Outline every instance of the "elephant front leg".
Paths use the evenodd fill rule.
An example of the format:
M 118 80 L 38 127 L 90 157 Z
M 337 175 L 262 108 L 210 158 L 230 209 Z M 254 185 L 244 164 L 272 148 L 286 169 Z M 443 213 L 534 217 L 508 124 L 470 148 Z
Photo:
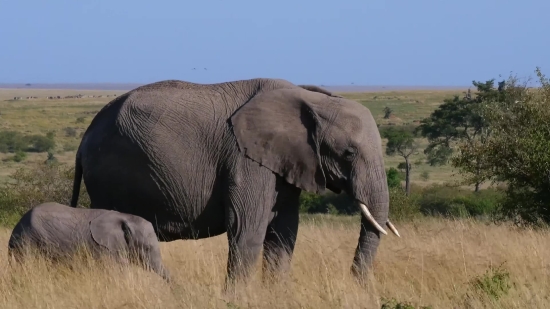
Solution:
M 285 183 L 283 190 L 279 191 L 276 204 L 273 210 L 276 214 L 268 227 L 264 242 L 264 261 L 263 259 L 264 280 L 284 276 L 290 271 L 290 266 L 297 236 L 299 220 L 299 198 L 301 191 L 300 189 Z
M 226 219 L 229 250 L 227 268 L 226 288 L 237 282 L 246 283 L 249 279 L 256 262 L 260 254 L 264 241 L 270 214 L 272 208 L 275 203 L 275 179 L 269 175 L 265 177 L 252 177 L 247 175 L 247 177 L 242 176 L 241 181 L 233 183 L 229 190 L 229 199 L 226 204 Z

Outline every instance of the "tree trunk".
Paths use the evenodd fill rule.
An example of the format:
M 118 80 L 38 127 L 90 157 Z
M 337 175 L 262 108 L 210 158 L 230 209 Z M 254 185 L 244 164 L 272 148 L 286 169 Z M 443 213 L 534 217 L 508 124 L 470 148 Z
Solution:
M 406 174 L 406 180 L 405 178 L 406 183 L 406 187 L 405 192 L 406 190 L 406 196 L 409 196 L 410 194 L 410 174 L 411 166 L 409 162 L 409 158 L 407 157 L 405 157 L 406 169 L 405 168 Z
M 478 192 L 479 191 L 480 183 L 478 182 L 475 183 L 475 188 L 474 192 Z

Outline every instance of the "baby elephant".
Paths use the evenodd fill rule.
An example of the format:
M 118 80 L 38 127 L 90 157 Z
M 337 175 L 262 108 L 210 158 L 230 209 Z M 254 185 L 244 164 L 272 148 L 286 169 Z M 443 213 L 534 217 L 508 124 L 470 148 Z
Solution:
M 163 267 L 158 241 L 151 223 L 140 217 L 111 210 L 75 208 L 51 202 L 38 205 L 24 214 L 13 230 L 9 242 L 9 254 L 19 261 L 22 256 L 24 245 L 28 244 L 52 258 L 66 257 L 74 253 L 80 244 L 85 245 L 90 251 L 93 257 L 97 258 L 99 254 L 104 252 L 109 254 L 119 261 L 125 262 L 118 253 L 127 252 L 133 261 L 140 261 L 147 265 L 166 280 L 170 281 L 169 271 Z

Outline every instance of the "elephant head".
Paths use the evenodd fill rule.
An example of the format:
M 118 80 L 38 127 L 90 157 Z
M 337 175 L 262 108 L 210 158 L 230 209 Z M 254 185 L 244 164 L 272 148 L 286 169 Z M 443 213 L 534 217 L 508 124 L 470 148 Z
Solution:
M 99 245 L 107 249 L 111 253 L 117 253 L 123 250 L 128 250 L 130 259 L 134 262 L 140 262 L 149 267 L 166 280 L 170 282 L 170 275 L 167 269 L 162 265 L 160 249 L 158 245 L 158 241 L 155 233 L 152 224 L 144 219 L 135 216 L 129 217 L 114 211 L 110 211 L 99 216 L 90 222 L 90 229 L 93 240 Z
M 359 242 L 355 254 L 352 270 L 355 275 L 366 274 L 368 268 L 371 264 L 379 246 L 380 233 L 387 234 L 381 225 L 386 225 L 398 236 L 398 232 L 388 220 L 389 202 L 389 195 L 384 166 L 381 138 L 373 116 L 367 108 L 357 102 L 340 97 L 328 96 L 319 91 L 309 91 L 304 87 L 272 90 L 258 94 L 235 112 L 231 119 L 234 134 L 240 150 L 248 157 L 269 169 L 290 183 L 309 192 L 322 193 L 327 188 L 336 193 L 343 191 L 354 198 L 362 214 Z

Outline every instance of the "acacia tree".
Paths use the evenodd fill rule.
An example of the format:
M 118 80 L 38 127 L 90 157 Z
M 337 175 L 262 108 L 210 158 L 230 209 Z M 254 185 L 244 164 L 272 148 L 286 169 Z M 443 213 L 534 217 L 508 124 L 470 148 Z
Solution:
M 406 184 L 405 187 L 406 195 L 410 195 L 410 173 L 412 167 L 410 161 L 410 155 L 417 153 L 418 145 L 416 142 L 412 133 L 403 129 L 390 128 L 383 132 L 383 137 L 388 139 L 386 147 L 386 154 L 390 156 L 397 155 L 402 156 L 405 160 L 405 180 Z
M 541 222 L 550 223 L 550 157 L 550 86 L 550 82 L 537 67 L 536 73 L 539 79 L 540 87 L 528 88 L 526 84 L 520 85 L 515 78 L 510 78 L 506 85 L 506 98 L 497 104 L 488 104 L 484 109 L 484 114 L 487 120 L 491 125 L 492 133 L 485 143 L 472 146 L 460 145 L 468 155 L 479 156 L 486 158 L 486 173 L 494 181 L 502 181 L 507 184 L 506 197 L 501 206 L 501 213 L 505 218 L 513 220 L 517 223 L 537 224 Z
M 484 105 L 496 102 L 502 102 L 505 97 L 505 81 L 498 82 L 498 88 L 494 88 L 494 78 L 483 83 L 475 81 L 471 83 L 477 88 L 477 92 L 473 97 L 469 89 L 464 97 L 455 96 L 451 99 L 447 99 L 428 117 L 422 120 L 416 131 L 428 139 L 429 144 L 424 151 L 431 166 L 447 164 L 453 154 L 453 150 L 459 143 L 463 145 L 459 150 L 458 159 L 452 159 L 453 166 L 461 169 L 463 174 L 467 174 L 466 182 L 475 185 L 475 191 L 479 191 L 479 186 L 487 179 L 485 161 L 484 156 L 475 156 L 473 152 L 463 152 L 462 150 L 472 147 L 480 143 L 484 145 L 491 133 L 491 129 L 487 120 L 483 113 Z M 467 168 L 462 168 L 467 161 Z

